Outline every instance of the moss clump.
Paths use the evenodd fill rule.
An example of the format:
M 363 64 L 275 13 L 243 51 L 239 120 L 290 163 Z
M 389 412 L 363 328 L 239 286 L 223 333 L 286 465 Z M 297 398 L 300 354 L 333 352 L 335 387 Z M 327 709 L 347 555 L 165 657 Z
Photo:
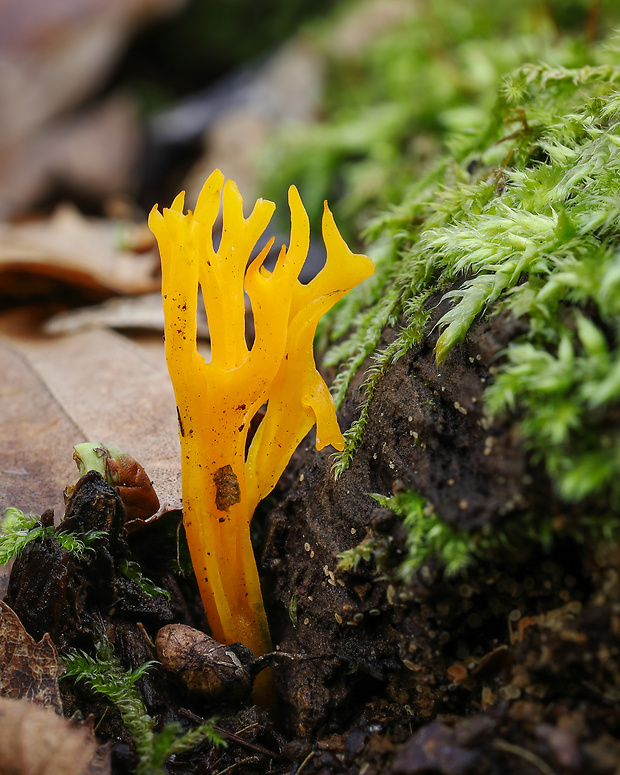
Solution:
M 443 0 L 421 6 L 410 19 L 380 35 L 356 55 L 330 51 L 331 78 L 326 97 L 327 122 L 280 136 L 266 159 L 273 197 L 285 189 L 279 179 L 296 180 L 316 214 L 327 196 L 355 230 L 388 201 L 398 203 L 366 227 L 377 269 L 374 277 L 341 303 L 329 334 L 334 345 L 324 364 L 342 367 L 333 389 L 339 406 L 356 371 L 372 355 L 359 417 L 347 434 L 347 446 L 335 465 L 336 475 L 346 469 L 367 422 L 374 390 L 388 366 L 428 335 L 431 298 L 444 291 L 453 306 L 439 324 L 438 361 L 463 339 L 476 316 L 506 307 L 530 324 L 530 333 L 507 352 L 508 363 L 487 399 L 491 412 L 525 411 L 522 428 L 534 454 L 544 459 L 563 497 L 573 499 L 615 487 L 615 439 L 594 420 L 613 399 L 614 327 L 614 226 L 616 215 L 618 134 L 615 129 L 619 52 L 598 37 L 617 22 L 617 9 L 583 0 L 567 3 L 527 0 L 518 7 L 505 2 Z M 600 331 L 599 354 L 587 353 L 582 338 L 588 325 Z M 524 390 L 553 366 L 556 382 L 546 382 L 546 394 Z M 400 328 L 400 334 L 386 349 L 377 349 L 385 326 Z
M 608 64 L 571 70 L 543 65 L 524 65 L 504 79 L 489 126 L 470 138 L 460 138 L 452 155 L 443 159 L 402 204 L 375 224 L 372 233 L 389 246 L 390 259 L 383 262 L 383 284 L 388 286 L 353 323 L 353 336 L 331 352 L 331 363 L 349 359 L 336 384 L 336 398 L 340 402 L 356 369 L 373 352 L 375 364 L 367 380 L 367 394 L 358 421 L 349 429 L 346 448 L 335 471 L 345 470 L 364 429 L 374 388 L 387 367 L 426 335 L 431 312 L 426 302 L 431 294 L 441 290 L 452 305 L 438 322 L 437 360 L 442 362 L 478 316 L 505 310 L 527 321 L 527 333 L 511 342 L 485 399 L 490 413 L 516 412 L 527 444 L 544 463 L 562 498 L 574 501 L 593 494 L 616 503 L 620 490 L 620 442 L 617 413 L 620 390 L 620 355 L 617 338 L 620 310 L 620 104 L 618 55 L 610 50 Z M 375 353 L 382 328 L 404 320 L 397 339 L 385 349 Z
M 614 529 L 620 492 L 620 232 L 620 54 L 617 43 L 600 38 L 618 22 L 618 9 L 585 0 L 540 2 L 528 0 L 518 6 L 503 2 L 443 0 L 421 5 L 412 19 L 379 36 L 358 56 L 331 55 L 332 85 L 326 96 L 327 122 L 278 139 L 272 184 L 277 199 L 279 175 L 298 182 L 312 211 L 328 196 L 355 230 L 364 222 L 377 268 L 373 277 L 341 303 L 330 323 L 332 347 L 323 363 L 341 368 L 333 387 L 336 404 L 341 405 L 355 375 L 370 358 L 359 414 L 346 434 L 345 451 L 334 460 L 337 477 L 347 468 L 368 424 L 374 391 L 390 365 L 435 331 L 437 362 L 445 360 L 479 317 L 502 312 L 520 320 L 520 332 L 497 361 L 493 381 L 484 394 L 486 413 L 514 418 L 534 461 L 545 466 L 560 499 L 569 504 L 588 500 L 582 518 L 570 522 L 575 537 L 591 524 L 599 535 Z M 378 344 L 387 326 L 397 331 L 396 337 L 384 348 Z M 440 300 L 450 306 L 440 319 L 435 311 Z M 384 210 L 368 224 L 369 211 Z
M 193 730 L 183 731 L 180 725 L 172 721 L 156 732 L 157 719 L 149 715 L 139 690 L 136 684 L 149 669 L 159 663 L 150 661 L 131 671 L 125 669 L 116 655 L 112 645 L 103 635 L 98 643 L 96 658 L 78 650 L 65 654 L 62 658 L 66 668 L 63 678 L 73 678 L 86 684 L 96 693 L 104 696 L 116 706 L 134 742 L 138 759 L 136 770 L 137 775 L 161 775 L 166 772 L 165 761 L 172 755 L 191 750 L 207 739 L 214 745 L 222 746 L 226 744 L 213 728 L 213 721 L 204 722 Z
M 44 524 L 39 517 L 33 514 L 26 515 L 21 511 L 13 507 L 8 507 L 5 512 L 4 517 L 0 523 L 0 565 L 4 565 L 21 553 L 26 546 L 33 541 L 48 538 L 53 538 L 67 551 L 73 554 L 77 559 L 81 559 L 86 551 L 94 551 L 92 544 L 105 534 L 105 531 L 90 530 L 84 533 L 58 532 L 54 525 Z
M 405 489 L 392 496 L 373 494 L 373 498 L 384 508 L 395 513 L 404 528 L 404 535 L 394 543 L 394 535 L 371 526 L 367 526 L 367 535 L 358 545 L 341 553 L 339 557 L 338 571 L 355 573 L 361 562 L 372 563 L 376 573 L 393 582 L 411 583 L 418 571 L 425 566 L 434 565 L 448 578 L 461 575 L 478 563 L 488 563 L 489 558 L 527 557 L 536 546 L 548 551 L 562 534 L 570 534 L 572 541 L 580 545 L 588 541 L 615 543 L 620 539 L 620 522 L 587 513 L 574 518 L 571 524 L 550 516 L 541 517 L 533 513 L 512 515 L 498 527 L 486 524 L 482 529 L 471 532 L 459 529 L 447 523 L 427 499 L 411 489 Z
M 396 574 L 400 580 L 410 581 L 417 570 L 432 560 L 438 561 L 443 568 L 446 576 L 456 575 L 471 565 L 479 554 L 480 549 L 467 531 L 458 530 L 442 521 L 425 498 L 411 490 L 406 490 L 390 497 L 374 494 L 373 498 L 383 507 L 392 510 L 401 518 L 407 534 L 404 544 L 404 557 L 398 562 Z M 371 529 L 365 539 L 357 546 L 340 554 L 339 571 L 355 571 L 360 562 L 374 560 L 378 572 L 390 574 L 392 563 L 390 559 L 391 542 L 389 538 Z
M 602 8 L 589 0 L 525 0 L 517 5 L 509 0 L 435 0 L 413 4 L 402 3 L 399 22 L 377 29 L 367 11 L 368 2 L 349 2 L 342 10 L 356 21 L 348 24 L 339 12 L 314 31 L 313 40 L 321 47 L 328 67 L 323 106 L 324 122 L 308 126 L 286 126 L 272 142 L 263 160 L 266 180 L 261 190 L 284 206 L 289 183 L 298 185 L 312 221 L 318 227 L 325 198 L 330 201 L 339 223 L 348 224 L 352 234 L 358 234 L 378 208 L 400 203 L 412 180 L 424 175 L 433 159 L 446 148 L 446 140 L 456 132 L 478 130 L 486 125 L 502 75 L 526 62 L 543 60 L 551 65 L 576 68 L 597 62 L 599 51 L 594 42 L 602 30 L 620 22 L 620 10 L 609 3 Z M 342 45 L 342 27 L 357 29 L 358 45 Z M 394 2 L 388 10 L 394 14 Z

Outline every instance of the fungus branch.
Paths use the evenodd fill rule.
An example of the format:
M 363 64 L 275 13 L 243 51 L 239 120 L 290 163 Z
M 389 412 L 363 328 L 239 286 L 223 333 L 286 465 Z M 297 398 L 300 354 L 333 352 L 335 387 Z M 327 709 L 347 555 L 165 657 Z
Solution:
M 365 256 L 353 254 L 343 240 L 326 205 L 323 216 L 323 236 L 327 250 L 327 264 L 307 286 L 297 279 L 308 252 L 310 235 L 308 218 L 296 188 L 290 187 L 291 232 L 289 248 L 283 246 L 272 272 L 263 265 L 273 240 L 248 265 L 257 241 L 270 221 L 276 205 L 259 199 L 250 215 L 244 219 L 241 197 L 235 184 L 216 170 L 205 183 L 194 212 L 183 213 L 184 196 L 180 194 L 162 214 L 154 207 L 148 222 L 158 241 L 162 260 L 162 288 L 166 326 L 166 356 L 177 402 L 182 455 L 184 521 L 194 568 L 214 637 L 224 643 L 243 642 L 257 656 L 270 650 L 270 640 L 249 532 L 250 521 L 257 503 L 272 490 L 296 447 L 316 422 L 318 449 L 331 444 L 341 450 L 344 442 L 336 418 L 333 400 L 313 361 L 313 338 L 320 317 L 347 292 L 373 272 L 373 263 Z M 199 287 L 202 292 L 210 330 L 212 357 L 208 363 L 196 350 L 196 317 Z M 250 296 L 256 337 L 250 349 L 245 341 L 245 291 Z M 246 442 L 250 421 L 266 402 L 267 408 L 246 456 Z M 213 244 L 213 230 L 222 197 L 222 238 L 217 251 Z

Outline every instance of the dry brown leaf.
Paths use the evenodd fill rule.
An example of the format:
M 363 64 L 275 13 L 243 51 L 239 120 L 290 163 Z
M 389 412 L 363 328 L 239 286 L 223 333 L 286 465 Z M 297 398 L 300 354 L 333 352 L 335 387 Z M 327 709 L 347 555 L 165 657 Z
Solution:
M 49 220 L 18 225 L 0 224 L 0 273 L 3 295 L 10 295 L 10 278 L 20 272 L 59 279 L 75 285 L 125 294 L 135 294 L 153 292 L 159 288 L 159 259 L 156 249 L 142 255 L 122 249 L 122 235 L 117 224 L 110 221 L 85 218 L 68 204 L 59 208 Z
M 96 752 L 96 742 L 85 727 L 77 727 L 48 709 L 44 709 L 24 700 L 16 700 L 0 698 L 0 775 L 86 775 L 89 771 L 89 765 Z
M 133 297 L 115 297 L 100 304 L 82 307 L 57 313 L 44 326 L 45 332 L 52 335 L 73 333 L 94 328 L 111 328 L 117 330 L 126 329 L 148 331 L 157 331 L 160 335 L 159 340 L 160 350 L 163 341 L 164 319 L 161 292 Z M 208 339 L 208 325 L 205 315 L 197 319 L 197 335 L 204 339 Z
M 107 330 L 96 330 L 55 338 L 27 331 L 27 326 L 17 324 L 15 314 L 0 315 L 0 373 L 4 374 L 0 387 L 0 509 L 13 505 L 23 510 L 39 512 L 60 503 L 63 488 L 78 477 L 72 459 L 72 445 L 84 441 L 108 443 L 130 454 L 144 467 L 153 482 L 163 510 L 180 508 L 180 460 L 175 399 L 164 361 L 152 357 L 131 340 Z
M 62 705 L 58 685 L 58 679 L 64 672 L 64 668 L 59 664 L 56 648 L 47 633 L 38 643 L 30 636 L 13 610 L 4 602 L 0 600 L 0 697 L 27 700 L 43 707 L 49 707 L 62 715 Z
M 82 432 L 58 404 L 29 363 L 12 347 L 0 339 L 0 439 L 0 516 L 9 505 L 38 515 L 48 508 L 62 503 L 62 492 L 67 483 L 75 479 L 75 467 L 71 455 L 72 446 L 85 440 Z
M 4 0 L 0 5 L 2 20 L 0 27 L 0 74 L 1 135 L 10 139 L 23 138 L 52 117 L 77 104 L 100 86 L 101 80 L 116 61 L 124 41 L 137 26 L 149 18 L 173 9 L 181 4 L 178 0 L 74 0 L 68 3 L 64 0 Z

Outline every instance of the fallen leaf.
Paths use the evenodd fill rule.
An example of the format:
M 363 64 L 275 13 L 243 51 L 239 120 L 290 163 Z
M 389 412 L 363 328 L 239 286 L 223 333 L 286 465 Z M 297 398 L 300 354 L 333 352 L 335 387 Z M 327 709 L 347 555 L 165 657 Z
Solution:
M 38 515 L 48 508 L 62 503 L 62 492 L 67 483 L 76 475 L 71 453 L 74 445 L 85 440 L 81 431 L 55 400 L 32 367 L 15 349 L 0 339 L 0 426 L 0 516 L 9 505 Z
M 67 720 L 59 717 L 51 710 L 42 708 L 24 700 L 0 698 L 0 775 L 88 775 L 91 761 L 96 755 L 96 743 L 87 728 L 74 726 Z
M 163 338 L 164 320 L 161 293 L 157 292 L 135 297 L 115 297 L 100 304 L 64 311 L 56 314 L 45 324 L 44 329 L 46 333 L 55 335 L 72 333 L 94 328 L 131 329 L 151 330 L 159 332 Z M 205 315 L 197 320 L 198 337 L 208 338 L 208 327 Z
M 72 459 L 72 445 L 85 441 L 108 443 L 131 455 L 143 466 L 153 482 L 163 511 L 180 508 L 180 456 L 175 399 L 163 357 L 155 358 L 127 338 L 108 330 L 85 331 L 71 336 L 48 337 L 17 323 L 21 312 L 0 314 L 0 368 L 4 376 L 0 392 L 0 432 L 3 442 L 0 448 L 0 510 L 12 504 L 23 510 L 39 513 L 52 506 L 58 506 L 65 486 L 78 478 Z
M 137 107 L 128 95 L 113 95 L 83 112 L 58 118 L 32 137 L 29 142 L 21 143 L 4 157 L 0 165 L 0 215 L 12 215 L 27 212 L 33 204 L 53 200 L 58 196 L 88 197 L 89 202 L 107 205 L 111 198 L 122 192 L 133 196 L 137 187 L 136 167 L 143 151 L 143 141 Z
M 125 39 L 141 24 L 149 18 L 172 10 L 182 4 L 177 0 L 73 0 L 69 4 L 64 0 L 3 0 L 0 33 L 1 58 L 0 101 L 2 108 L 1 130 L 4 137 L 19 138 L 82 100 L 100 86 L 101 79 L 114 64 Z
M 151 293 L 159 288 L 159 258 L 156 250 L 139 255 L 123 247 L 122 226 L 113 221 L 84 217 L 70 205 L 62 205 L 49 219 L 16 225 L 0 224 L 0 273 L 3 296 L 10 296 L 10 280 L 17 274 L 39 275 L 92 289 L 125 294 Z
M 43 707 L 49 707 L 62 715 L 62 704 L 58 686 L 58 679 L 64 672 L 64 667 L 59 663 L 56 648 L 47 633 L 38 643 L 30 636 L 13 610 L 4 602 L 0 600 L 0 697 L 27 700 Z

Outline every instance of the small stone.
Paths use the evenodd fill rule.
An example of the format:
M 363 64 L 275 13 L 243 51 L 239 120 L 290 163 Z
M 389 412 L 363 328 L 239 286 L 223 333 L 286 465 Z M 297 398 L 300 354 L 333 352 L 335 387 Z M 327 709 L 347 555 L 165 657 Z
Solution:
M 446 672 L 453 682 L 459 684 L 466 680 L 468 673 L 466 668 L 462 664 L 455 663 L 448 668 Z

